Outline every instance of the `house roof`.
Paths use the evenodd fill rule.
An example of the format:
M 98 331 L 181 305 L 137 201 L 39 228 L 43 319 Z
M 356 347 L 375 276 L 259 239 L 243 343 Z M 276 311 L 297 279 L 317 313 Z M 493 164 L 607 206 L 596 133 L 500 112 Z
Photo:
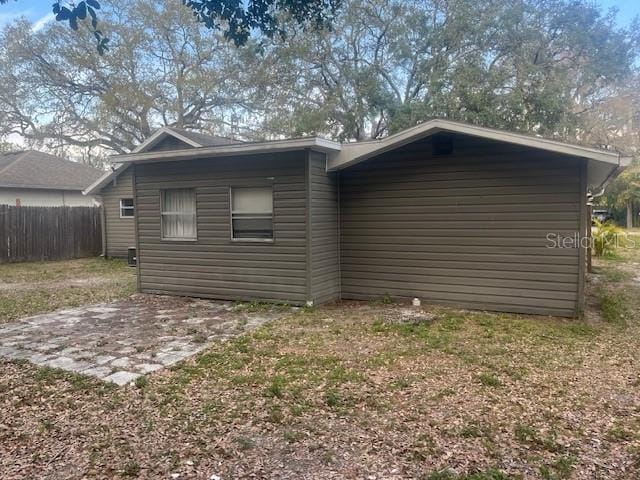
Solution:
M 157 145 L 165 139 L 171 137 L 189 145 L 188 149 L 242 144 L 243 142 L 229 138 L 181 129 L 176 127 L 162 127 L 157 130 L 131 153 L 139 154 L 151 151 Z M 100 193 L 99 192 L 130 165 L 130 164 L 125 162 L 112 169 L 112 171 L 105 173 L 87 188 L 83 193 L 87 195 Z M 153 155 L 157 155 L 156 151 Z
M 82 190 L 102 175 L 103 171 L 93 167 L 34 150 L 28 150 L 0 155 L 0 187 L 64 190 Z
M 120 155 L 113 158 L 114 163 L 138 163 L 189 160 L 197 158 L 210 158 L 240 155 L 272 153 L 304 149 L 310 149 L 327 153 L 327 171 L 342 170 L 373 157 L 441 132 L 448 132 L 517 145 L 579 158 L 588 162 L 589 185 L 594 188 L 599 188 L 612 178 L 623 168 L 631 164 L 631 157 L 626 157 L 617 152 L 597 149 L 557 141 L 535 136 L 516 133 L 441 119 L 433 119 L 380 140 L 349 143 L 337 143 L 317 137 L 311 137 L 261 142 L 253 142 L 194 147 L 190 149 L 171 150 L 151 152 L 140 149 L 128 154 Z
M 195 148 L 226 145 L 233 144 L 242 143 L 242 142 L 224 137 L 206 134 L 198 132 L 185 130 L 180 128 L 166 126 L 157 130 L 133 151 L 133 153 L 142 153 L 150 150 L 161 141 L 168 137 L 172 137 L 190 146 Z
M 433 119 L 416 126 L 379 140 L 343 144 L 341 152 L 329 160 L 328 170 L 335 170 L 343 169 L 370 158 L 423 138 L 442 132 L 455 133 L 543 150 L 561 154 L 589 159 L 610 164 L 628 166 L 631 161 L 631 157 L 624 157 L 620 153 L 556 141 L 541 137 L 511 132 L 441 119 Z
M 245 142 L 223 145 L 188 149 L 144 152 L 134 152 L 115 156 L 112 160 L 115 163 L 142 163 L 183 160 L 188 160 L 196 158 L 207 158 L 231 156 L 237 155 L 273 153 L 310 149 L 328 153 L 335 153 L 340 151 L 342 144 L 318 137 L 303 137 L 291 139 L 256 142 Z
M 225 137 L 214 135 L 205 134 L 200 132 L 191 131 L 174 127 L 166 127 L 168 133 L 173 133 L 189 139 L 198 144 L 195 147 L 213 146 L 243 143 L 243 142 Z

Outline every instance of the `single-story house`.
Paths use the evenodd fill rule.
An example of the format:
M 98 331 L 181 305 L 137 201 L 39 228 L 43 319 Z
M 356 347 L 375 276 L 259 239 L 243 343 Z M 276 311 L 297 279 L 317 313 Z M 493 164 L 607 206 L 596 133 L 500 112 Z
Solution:
M 34 150 L 27 150 L 0 155 L 0 204 L 18 206 L 41 206 L 45 207 L 60 206 L 95 206 L 94 197 L 83 195 L 84 189 L 103 175 L 103 171 L 93 167 Z
M 126 258 L 129 248 L 136 246 L 135 229 L 135 210 L 133 190 L 133 167 L 125 162 L 114 166 L 110 172 L 104 173 L 93 183 L 86 188 L 85 195 L 97 197 L 103 206 L 102 230 L 103 234 L 103 254 L 110 258 Z M 149 151 L 160 151 L 207 147 L 240 143 L 235 140 L 172 127 L 164 127 L 157 130 L 143 143 L 136 148 L 132 153 L 141 153 Z
M 297 304 L 320 303 L 341 299 L 412 298 L 476 309 L 571 316 L 583 310 L 586 250 L 579 245 L 589 226 L 586 204 L 587 191 L 599 189 L 631 161 L 617 153 L 444 120 L 435 119 L 380 140 L 342 144 L 315 137 L 261 142 L 201 146 L 176 143 L 168 130 L 161 131 L 135 152 L 113 158 L 117 165 L 130 171 L 135 213 L 134 230 L 137 241 L 138 287 L 141 292 L 234 300 L 284 301 Z

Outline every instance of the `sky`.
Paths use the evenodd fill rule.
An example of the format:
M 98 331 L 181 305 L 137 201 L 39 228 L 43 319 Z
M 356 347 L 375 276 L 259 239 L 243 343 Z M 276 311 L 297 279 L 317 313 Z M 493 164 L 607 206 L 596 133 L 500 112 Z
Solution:
M 25 16 L 28 20 L 32 22 L 36 31 L 43 27 L 48 22 L 53 20 L 53 15 L 51 12 L 51 2 L 44 0 L 19 0 L 10 2 L 4 5 L 0 5 L 0 29 L 6 24 L 21 16 Z M 593 0 L 605 8 L 614 7 L 619 7 L 618 21 L 621 26 L 627 26 L 632 18 L 636 15 L 640 15 L 640 0 Z M 106 3 L 109 0 L 102 0 Z
M 0 29 L 12 21 L 20 17 L 26 17 L 33 25 L 33 30 L 36 31 L 45 26 L 48 22 L 53 20 L 54 16 L 51 11 L 51 2 L 40 0 L 21 0 L 17 1 L 10 1 L 6 4 L 0 6 Z

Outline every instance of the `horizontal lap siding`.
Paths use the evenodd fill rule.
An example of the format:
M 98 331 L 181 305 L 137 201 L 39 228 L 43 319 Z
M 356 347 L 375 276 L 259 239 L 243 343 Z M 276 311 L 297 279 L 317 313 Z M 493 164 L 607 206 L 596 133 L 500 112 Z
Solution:
M 129 168 L 117 177 L 115 184 L 113 182 L 106 187 L 101 192 L 105 215 L 106 245 L 106 255 L 109 257 L 127 257 L 128 248 L 135 246 L 135 218 L 120 218 L 120 198 L 133 198 L 133 168 Z
M 277 156 L 248 157 L 139 165 L 136 170 L 138 220 L 140 289 L 144 292 L 181 295 L 234 300 L 253 299 L 304 303 L 306 296 L 305 152 L 281 154 Z M 273 243 L 249 242 L 235 242 L 231 240 L 229 187 L 254 186 L 274 185 L 274 229 L 275 239 Z M 196 189 L 198 241 L 192 242 L 161 241 L 160 208 L 160 189 L 185 187 Z
M 316 303 L 320 303 L 340 299 L 339 249 L 338 221 L 338 188 L 337 173 L 326 173 L 324 155 L 316 152 L 310 152 L 309 176 L 311 237 L 311 290 L 312 300 Z
M 548 249 L 547 232 L 573 236 L 579 229 L 581 195 L 579 160 L 546 154 L 510 150 L 500 151 L 497 145 L 482 153 L 458 151 L 451 155 L 432 157 L 430 148 L 404 148 L 340 172 L 341 276 L 343 298 L 364 299 L 388 294 L 397 297 L 418 297 L 430 301 L 483 309 L 532 313 L 571 315 L 575 313 L 579 278 L 579 249 Z

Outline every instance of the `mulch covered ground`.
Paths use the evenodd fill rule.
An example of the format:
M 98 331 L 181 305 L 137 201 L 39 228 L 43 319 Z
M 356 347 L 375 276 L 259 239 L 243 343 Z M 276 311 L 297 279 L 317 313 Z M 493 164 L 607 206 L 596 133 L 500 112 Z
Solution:
M 427 307 L 418 315 L 408 306 L 350 303 L 291 313 L 246 335 L 209 348 L 194 359 L 152 375 L 136 386 L 115 387 L 91 378 L 20 363 L 0 362 L 0 470 L 2 478 L 124 478 L 433 479 L 451 478 L 488 479 L 519 478 L 631 479 L 640 477 L 640 326 L 637 313 L 640 287 L 627 267 L 638 259 L 630 256 L 603 264 L 591 285 L 590 311 L 584 321 L 496 314 Z

